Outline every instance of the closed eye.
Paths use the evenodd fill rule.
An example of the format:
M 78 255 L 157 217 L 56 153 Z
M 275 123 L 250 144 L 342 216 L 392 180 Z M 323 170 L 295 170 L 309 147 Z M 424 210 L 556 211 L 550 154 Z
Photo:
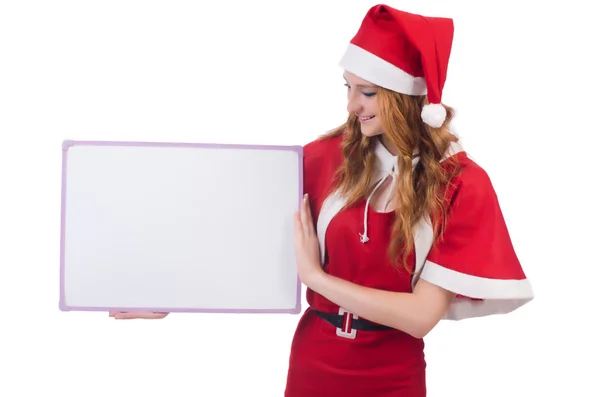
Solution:
M 376 92 L 364 92 L 363 90 L 362 94 L 367 97 L 372 97 L 376 95 Z M 345 86 L 349 89 L 350 89 L 350 85 L 346 83 L 346 84 L 343 85 Z

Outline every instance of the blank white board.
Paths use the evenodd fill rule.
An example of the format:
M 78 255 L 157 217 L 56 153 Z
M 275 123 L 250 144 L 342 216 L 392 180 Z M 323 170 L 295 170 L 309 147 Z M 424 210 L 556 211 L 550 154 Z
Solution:
M 129 311 L 299 313 L 301 285 L 296 270 L 294 247 L 293 214 L 299 207 L 302 195 L 302 147 L 139 142 L 63 141 L 63 148 L 59 309 L 65 311 Z

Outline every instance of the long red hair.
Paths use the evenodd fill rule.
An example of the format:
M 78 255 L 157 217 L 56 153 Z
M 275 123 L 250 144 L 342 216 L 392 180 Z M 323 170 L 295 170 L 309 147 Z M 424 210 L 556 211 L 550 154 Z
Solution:
M 377 87 L 377 96 L 383 133 L 387 141 L 398 151 L 398 165 L 399 173 L 396 186 L 398 203 L 392 231 L 392 239 L 389 249 L 389 255 L 393 264 L 397 265 L 400 251 L 402 262 L 407 271 L 412 272 L 407 260 L 414 244 L 414 227 L 423 216 L 428 216 L 437 235 L 442 232 L 445 221 L 445 193 L 454 177 L 460 170 L 456 164 L 450 167 L 440 164 L 450 144 L 458 140 L 448 127 L 454 115 L 454 109 L 445 105 L 447 116 L 441 128 L 432 128 L 421 120 L 421 112 L 424 105 L 428 103 L 426 96 L 410 96 Z M 343 163 L 336 173 L 336 188 L 347 197 L 347 207 L 367 197 L 372 188 L 372 172 L 375 165 L 375 155 L 373 149 L 376 137 L 367 137 L 362 134 L 359 119 L 353 114 L 349 114 L 347 122 L 321 137 L 325 139 L 343 134 L 342 150 L 344 157 Z M 415 148 L 419 152 L 420 160 L 413 171 L 412 161 Z

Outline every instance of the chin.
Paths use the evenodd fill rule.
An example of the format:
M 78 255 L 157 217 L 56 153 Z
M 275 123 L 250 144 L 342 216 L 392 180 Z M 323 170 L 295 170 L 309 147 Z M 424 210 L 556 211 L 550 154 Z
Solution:
M 370 128 L 363 128 L 365 127 L 361 128 L 362 135 L 368 137 L 375 137 L 382 134 L 382 132 L 381 131 Z

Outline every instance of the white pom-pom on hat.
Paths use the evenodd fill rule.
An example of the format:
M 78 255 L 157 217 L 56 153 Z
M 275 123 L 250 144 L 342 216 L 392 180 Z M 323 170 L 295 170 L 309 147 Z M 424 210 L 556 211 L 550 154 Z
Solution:
M 421 114 L 422 119 L 424 122 L 432 127 L 437 128 L 441 127 L 446 119 L 447 114 L 445 108 L 440 104 L 426 104 L 423 108 Z

